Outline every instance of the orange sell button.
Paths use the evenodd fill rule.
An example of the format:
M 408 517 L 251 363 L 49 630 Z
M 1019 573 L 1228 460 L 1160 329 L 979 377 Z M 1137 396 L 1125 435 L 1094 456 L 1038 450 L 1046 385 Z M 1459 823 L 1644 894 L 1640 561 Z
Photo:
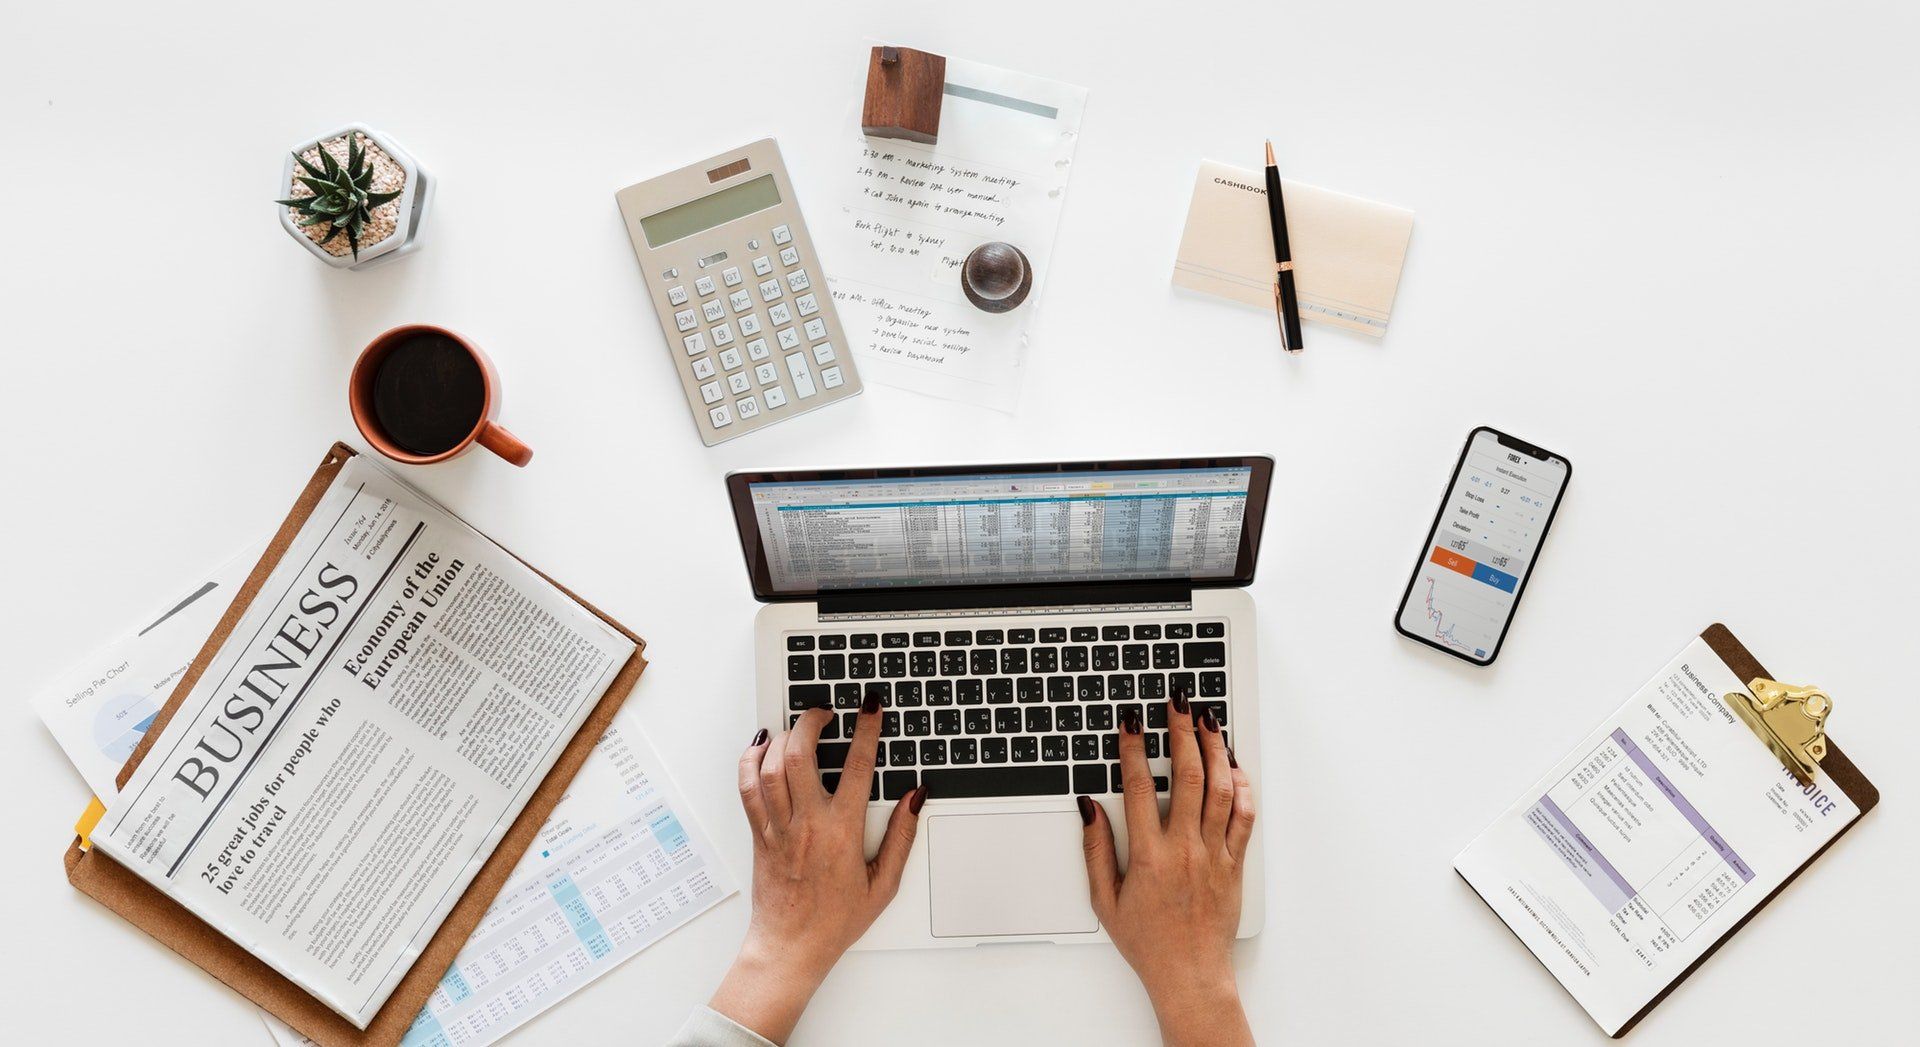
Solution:
M 1472 576 L 1477 565 L 1475 561 L 1455 553 L 1449 552 L 1439 547 L 1434 547 L 1430 558 L 1433 563 L 1470 577 Z

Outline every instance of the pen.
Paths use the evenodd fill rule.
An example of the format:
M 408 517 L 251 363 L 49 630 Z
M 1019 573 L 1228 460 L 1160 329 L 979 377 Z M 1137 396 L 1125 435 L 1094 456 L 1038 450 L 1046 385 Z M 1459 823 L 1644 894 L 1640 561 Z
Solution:
M 1288 353 L 1299 354 L 1304 348 L 1302 338 L 1293 264 L 1291 259 L 1281 183 L 1271 141 L 1266 141 L 1266 186 L 1275 252 L 1275 305 L 1282 329 L 1283 347 Z

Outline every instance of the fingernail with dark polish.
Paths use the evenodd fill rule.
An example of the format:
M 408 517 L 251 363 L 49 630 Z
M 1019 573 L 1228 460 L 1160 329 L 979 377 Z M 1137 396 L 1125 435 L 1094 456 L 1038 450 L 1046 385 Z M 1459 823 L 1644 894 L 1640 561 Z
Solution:
M 868 692 L 862 701 L 861 712 L 870 714 L 879 712 L 881 707 L 881 698 L 877 692 Z
M 921 810 L 927 797 L 927 787 L 923 785 L 916 788 L 914 792 L 909 796 L 908 802 L 910 812 L 917 815 Z
M 1076 798 L 1083 826 L 1091 826 L 1095 818 L 1095 804 L 1087 795 L 1081 795 Z
M 1211 733 L 1219 734 L 1220 728 L 1218 722 L 1211 710 L 1207 709 L 1203 713 L 1201 720 L 1202 725 Z
M 1181 694 L 1175 693 L 1172 697 L 1172 702 L 1174 710 L 1183 715 L 1187 715 L 1191 712 L 1189 700 Z
M 1137 735 L 1141 734 L 1142 728 L 1140 713 L 1136 710 L 1129 708 L 1122 715 L 1122 726 L 1128 734 Z
M 1230 767 L 1237 769 L 1239 766 L 1237 761 L 1237 757 L 1232 746 L 1228 744 L 1227 749 L 1227 753 L 1229 760 Z
M 766 743 L 769 737 L 769 733 L 766 729 L 762 728 L 755 734 L 751 743 L 750 748 L 759 746 Z

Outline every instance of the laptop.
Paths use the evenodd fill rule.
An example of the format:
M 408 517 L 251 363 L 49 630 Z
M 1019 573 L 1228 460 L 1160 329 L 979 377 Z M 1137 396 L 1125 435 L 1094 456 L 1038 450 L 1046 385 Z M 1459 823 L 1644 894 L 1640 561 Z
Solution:
M 836 790 L 858 709 L 869 692 L 881 696 L 884 725 L 866 820 L 867 853 L 875 853 L 894 802 L 924 782 L 929 796 L 898 897 L 855 947 L 871 949 L 967 946 L 1016 941 L 1106 942 L 1089 900 L 1076 796 L 1088 795 L 1106 807 L 1124 868 L 1127 847 L 1116 734 L 1127 706 L 1139 708 L 1163 812 L 1168 800 L 1167 696 L 1177 692 L 1215 713 L 1247 774 L 1260 777 L 1255 617 L 1249 596 L 1273 471 L 1268 456 L 1226 456 L 1112 461 L 734 472 L 726 479 L 754 595 L 766 604 L 756 618 L 757 721 L 779 731 L 814 706 L 835 711 L 817 749 L 824 786 Z M 1239 937 L 1256 934 L 1263 920 L 1261 833 L 1257 827 L 1249 848 Z

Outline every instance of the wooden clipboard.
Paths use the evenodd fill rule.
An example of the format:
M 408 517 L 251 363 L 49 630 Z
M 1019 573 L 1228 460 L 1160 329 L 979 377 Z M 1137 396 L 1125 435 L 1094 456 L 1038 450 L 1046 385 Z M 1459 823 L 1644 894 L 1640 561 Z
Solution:
M 561 586 L 562 591 L 637 645 L 632 654 L 416 960 L 363 1032 L 284 976 L 111 858 L 83 846 L 77 836 L 63 858 L 71 884 L 305 1035 L 327 1047 L 398 1044 L 593 749 L 646 668 L 643 639 Z M 335 443 L 300 495 L 268 547 L 119 774 L 117 785 L 125 784 L 223 644 L 342 467 L 357 451 L 343 443 Z

